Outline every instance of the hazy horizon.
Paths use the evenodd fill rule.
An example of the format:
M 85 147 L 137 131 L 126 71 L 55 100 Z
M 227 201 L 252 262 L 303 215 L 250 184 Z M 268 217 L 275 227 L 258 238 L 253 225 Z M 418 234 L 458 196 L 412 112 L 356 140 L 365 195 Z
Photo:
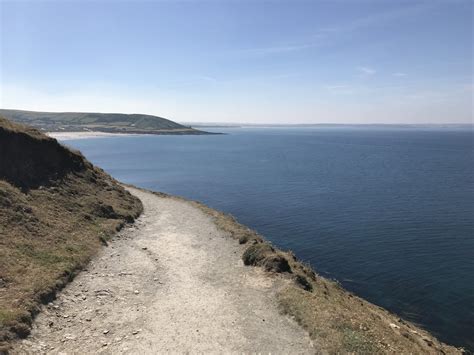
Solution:
M 214 121 L 180 121 L 176 120 L 175 122 L 184 125 L 207 126 L 217 126 L 222 125 L 223 127 L 242 126 L 315 126 L 319 125 L 324 126 L 336 125 L 345 126 L 409 126 L 470 126 L 474 126 L 474 122 L 469 122 L 465 123 L 461 122 L 439 123 L 382 123 L 374 122 L 352 123 L 343 123 L 345 122 L 337 123 L 326 122 L 308 123 L 298 123 L 297 121 L 291 122 L 279 122 L 281 123 L 271 122 L 259 123 L 242 121 L 238 122 L 232 121 L 222 121 L 218 122 Z M 112 114 L 123 114 L 123 112 L 107 112 L 75 111 L 42 111 L 26 110 L 15 108 L 8 108 L 0 107 L 0 110 L 25 111 L 33 112 L 56 113 L 89 113 Z M 169 118 L 142 112 L 130 112 L 124 114 L 137 115 L 150 115 L 167 119 Z
M 89 2 L 67 1 L 1 1 L 0 94 L 0 108 L 40 111 L 143 113 L 189 123 L 295 124 L 472 124 L 473 112 L 473 3 L 467 0 L 441 1 L 373 1 L 369 0 L 339 1 L 169 1 Z

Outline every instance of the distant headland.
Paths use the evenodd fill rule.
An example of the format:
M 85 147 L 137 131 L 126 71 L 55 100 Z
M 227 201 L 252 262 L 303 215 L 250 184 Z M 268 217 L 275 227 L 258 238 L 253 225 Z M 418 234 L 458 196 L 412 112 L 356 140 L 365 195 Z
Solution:
M 126 134 L 143 134 L 166 135 L 194 135 L 217 134 L 200 130 L 174 122 L 165 118 L 151 115 L 141 114 L 105 113 L 73 112 L 42 112 L 8 109 L 0 109 L 0 115 L 15 122 L 32 126 L 44 132 L 96 132 Z

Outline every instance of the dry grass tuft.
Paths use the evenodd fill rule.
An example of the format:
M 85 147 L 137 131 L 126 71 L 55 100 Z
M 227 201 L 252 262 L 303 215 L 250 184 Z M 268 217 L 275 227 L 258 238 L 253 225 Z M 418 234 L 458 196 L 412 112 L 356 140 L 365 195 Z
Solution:
M 256 243 L 248 247 L 243 254 L 242 258 L 245 265 L 261 266 L 267 271 L 271 271 L 279 273 L 283 273 L 285 272 L 292 273 L 291 268 L 285 256 L 275 250 L 270 244 L 263 242 L 259 243 Z

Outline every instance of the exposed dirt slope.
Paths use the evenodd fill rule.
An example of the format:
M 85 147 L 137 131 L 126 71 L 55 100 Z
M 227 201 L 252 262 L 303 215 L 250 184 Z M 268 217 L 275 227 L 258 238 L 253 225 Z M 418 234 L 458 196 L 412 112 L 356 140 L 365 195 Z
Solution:
M 142 211 L 141 202 L 126 191 L 112 178 L 85 160 L 80 153 L 73 152 L 59 144 L 56 140 L 46 137 L 36 130 L 16 124 L 0 118 L 0 350 L 7 348 L 7 342 L 17 336 L 24 336 L 28 334 L 33 315 L 37 312 L 39 303 L 49 300 L 96 252 L 103 243 L 127 222 L 132 222 Z

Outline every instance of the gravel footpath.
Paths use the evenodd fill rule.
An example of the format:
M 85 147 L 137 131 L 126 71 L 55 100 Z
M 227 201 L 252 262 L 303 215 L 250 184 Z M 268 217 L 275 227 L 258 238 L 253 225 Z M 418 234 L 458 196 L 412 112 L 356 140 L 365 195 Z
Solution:
M 179 199 L 163 197 L 132 188 L 126 188 L 143 202 L 145 211 L 135 224 L 124 229 L 99 254 L 82 273 L 59 294 L 57 300 L 43 307 L 36 319 L 30 336 L 16 344 L 12 354 L 36 353 L 77 354 L 108 353 L 113 354 L 151 354 L 173 352 L 210 353 L 314 353 L 315 351 L 307 333 L 293 320 L 279 312 L 275 295 L 288 281 L 267 275 L 259 268 L 244 266 L 241 260 L 242 246 L 217 229 L 211 218 L 191 204 Z

